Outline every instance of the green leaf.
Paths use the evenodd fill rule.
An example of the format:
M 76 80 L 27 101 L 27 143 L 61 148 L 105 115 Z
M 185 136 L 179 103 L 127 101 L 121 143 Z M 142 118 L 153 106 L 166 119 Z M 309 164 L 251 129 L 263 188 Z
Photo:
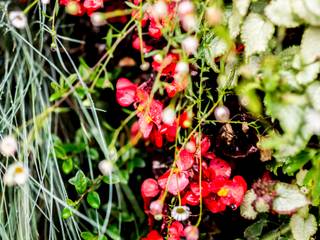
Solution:
M 106 39 L 106 44 L 107 48 L 110 48 L 112 44 L 113 35 L 113 31 L 112 28 L 110 28 L 107 34 Z
M 62 169 L 65 174 L 69 174 L 73 169 L 73 162 L 72 158 L 67 158 L 69 159 L 64 160 L 62 164 Z
M 72 216 L 73 214 L 73 212 L 68 208 L 64 208 L 62 212 L 62 218 L 65 219 L 66 219 Z
M 265 13 L 268 18 L 269 18 L 271 22 L 278 26 L 282 26 L 290 28 L 296 27 L 300 24 L 295 20 L 291 6 L 291 1 L 289 0 L 272 0 L 269 4 L 265 9 Z
M 295 214 L 291 217 L 290 224 L 291 231 L 295 240 L 308 240 L 316 233 L 317 229 L 317 223 L 316 219 L 314 215 L 310 214 L 309 215 L 306 219 L 301 216 L 299 215 L 301 214 Z
M 283 168 L 284 173 L 289 174 L 287 175 L 292 175 L 299 170 L 309 161 L 314 157 L 315 153 L 314 151 L 307 151 L 305 150 L 296 155 L 287 159 L 286 162 L 285 166 Z
M 51 100 L 51 102 L 59 99 L 63 96 L 66 91 L 67 90 L 61 89 L 63 90 L 59 90 L 50 95 L 49 100 L 50 102 Z
M 115 184 L 120 183 L 120 178 L 119 174 L 115 172 L 115 173 L 112 174 L 112 176 L 108 176 L 108 175 L 103 176 L 102 180 L 107 184 Z
M 93 160 L 98 160 L 99 158 L 99 153 L 96 149 L 92 148 L 90 148 L 89 151 L 90 159 Z
M 87 196 L 87 201 L 89 205 L 93 208 L 98 209 L 100 206 L 100 198 L 98 193 L 94 191 L 90 192 L 89 192 Z
M 267 49 L 269 40 L 272 38 L 274 32 L 274 28 L 273 24 L 266 20 L 260 15 L 255 13 L 250 13 L 245 20 L 242 27 L 241 32 L 241 38 L 245 45 L 245 49 L 246 55 L 251 55 L 257 53 L 263 52 Z
M 76 191 L 80 194 L 84 193 L 85 192 L 87 187 L 88 181 L 84 173 L 80 170 L 79 170 L 75 176 L 73 178 L 69 179 L 69 183 L 75 186 Z
M 113 224 L 109 226 L 108 227 L 106 232 L 109 237 L 114 240 L 118 240 L 122 239 L 120 237 L 120 233 L 117 225 Z
M 267 220 L 263 219 L 261 219 L 248 227 L 244 232 L 244 237 L 248 239 L 260 239 L 257 237 L 261 236 L 262 232 L 264 227 L 267 226 Z

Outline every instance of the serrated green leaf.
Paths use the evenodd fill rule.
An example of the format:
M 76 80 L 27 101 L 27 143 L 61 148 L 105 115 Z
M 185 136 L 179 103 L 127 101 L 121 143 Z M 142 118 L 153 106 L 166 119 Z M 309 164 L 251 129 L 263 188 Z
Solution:
M 79 170 L 73 178 L 69 179 L 69 183 L 75 186 L 76 191 L 80 194 L 84 193 L 85 192 L 87 187 L 88 181 L 84 173 L 80 170 Z
M 278 26 L 282 26 L 290 28 L 297 27 L 300 23 L 295 20 L 291 6 L 291 1 L 289 0 L 272 0 L 269 4 L 265 9 L 265 13 L 268 18 L 269 18 L 271 22 Z
M 248 239 L 260 239 L 257 237 L 260 237 L 262 233 L 264 227 L 267 226 L 267 221 L 264 219 L 262 219 L 258 221 L 246 228 L 244 232 L 244 237 Z
M 88 193 L 87 197 L 87 201 L 89 205 L 93 208 L 98 209 L 100 206 L 100 197 L 98 193 L 94 191 L 92 191 Z
M 299 215 L 299 214 L 295 214 L 291 217 L 290 221 L 290 225 L 291 231 L 295 240 L 308 240 L 316 233 L 317 229 L 317 223 L 316 219 L 314 215 L 310 214 L 309 215 L 306 219 Z
M 263 52 L 267 49 L 269 40 L 272 38 L 274 32 L 274 28 L 273 24 L 266 20 L 260 15 L 255 13 L 250 13 L 245 20 L 242 27 L 241 32 L 241 38 L 245 45 L 245 49 L 246 55 L 251 55 L 257 53 Z

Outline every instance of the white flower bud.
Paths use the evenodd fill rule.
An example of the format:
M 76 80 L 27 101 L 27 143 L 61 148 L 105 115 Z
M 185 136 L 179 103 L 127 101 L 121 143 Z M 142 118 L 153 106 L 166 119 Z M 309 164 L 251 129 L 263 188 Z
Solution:
M 178 10 L 177 11 L 180 16 L 183 16 L 187 14 L 193 14 L 194 12 L 194 5 L 191 1 L 187 0 L 184 0 L 186 1 L 182 1 L 178 6 Z
M 206 11 L 206 19 L 207 21 L 210 26 L 214 26 L 219 24 L 221 23 L 223 18 L 223 14 L 221 10 L 221 9 L 218 8 L 214 6 L 210 6 L 212 7 L 208 7 Z
M 114 169 L 113 164 L 111 161 L 107 160 L 103 160 L 99 162 L 98 167 L 101 173 L 106 176 L 111 174 L 113 170 Z
M 174 122 L 176 118 L 176 114 L 174 109 L 172 107 L 168 107 L 164 109 L 162 113 L 162 119 L 163 123 L 164 123 L 171 126 Z
M 154 18 L 159 19 L 166 17 L 168 13 L 168 7 L 165 1 L 161 0 L 158 1 L 153 5 L 151 10 L 151 14 Z
M 214 113 L 214 117 L 215 115 L 216 120 L 221 121 L 228 121 L 230 117 L 230 113 L 229 109 L 225 106 L 220 106 L 216 108 L 215 107 Z
M 188 63 L 183 61 L 179 61 L 176 66 L 175 69 L 176 72 L 178 73 L 185 74 L 189 73 L 189 65 Z
M 182 26 L 185 31 L 189 32 L 193 32 L 197 30 L 198 26 L 197 21 L 197 17 L 196 19 L 195 15 L 191 14 L 186 14 L 188 15 L 183 16 L 181 19 Z
M 107 24 L 106 17 L 105 19 L 105 14 L 100 12 L 95 12 L 91 14 L 90 18 L 92 25 L 97 27 L 102 26 Z
M 199 43 L 198 44 L 198 39 L 194 36 L 189 36 L 183 40 L 182 43 L 182 48 L 188 55 L 195 54 L 197 50 Z
M 3 178 L 4 184 L 9 185 L 7 186 L 19 185 L 23 185 L 27 180 L 29 175 L 29 171 L 27 167 L 21 163 L 19 162 L 15 163 L 14 163 L 9 166 Z
M 11 11 L 9 14 L 9 19 L 11 24 L 15 27 L 19 29 L 24 29 L 27 25 L 27 18 L 25 14 L 21 11 Z
M 9 156 L 13 156 L 17 150 L 18 146 L 16 140 L 13 136 L 5 136 L 0 142 L 0 153 L 5 156 L 7 157 Z
M 150 63 L 148 62 L 144 62 L 144 63 L 140 65 L 140 69 L 143 71 L 147 71 L 150 67 Z

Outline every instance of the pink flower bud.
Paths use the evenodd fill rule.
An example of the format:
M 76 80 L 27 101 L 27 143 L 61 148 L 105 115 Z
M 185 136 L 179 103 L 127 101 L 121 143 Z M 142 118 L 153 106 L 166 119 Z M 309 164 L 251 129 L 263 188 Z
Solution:
M 197 227 L 195 226 L 190 225 L 188 226 L 184 229 L 184 231 L 186 239 L 187 240 L 198 240 L 199 238 L 199 231 Z

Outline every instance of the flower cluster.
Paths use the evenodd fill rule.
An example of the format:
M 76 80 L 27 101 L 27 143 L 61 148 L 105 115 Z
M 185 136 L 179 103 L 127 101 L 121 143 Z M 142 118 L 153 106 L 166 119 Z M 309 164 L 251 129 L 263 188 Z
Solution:
M 87 13 L 89 16 L 97 10 L 103 8 L 105 0 L 86 0 L 82 1 L 78 0 L 61 0 L 59 1 L 60 5 L 65 6 L 66 8 L 67 13 L 77 16 L 81 16 Z

